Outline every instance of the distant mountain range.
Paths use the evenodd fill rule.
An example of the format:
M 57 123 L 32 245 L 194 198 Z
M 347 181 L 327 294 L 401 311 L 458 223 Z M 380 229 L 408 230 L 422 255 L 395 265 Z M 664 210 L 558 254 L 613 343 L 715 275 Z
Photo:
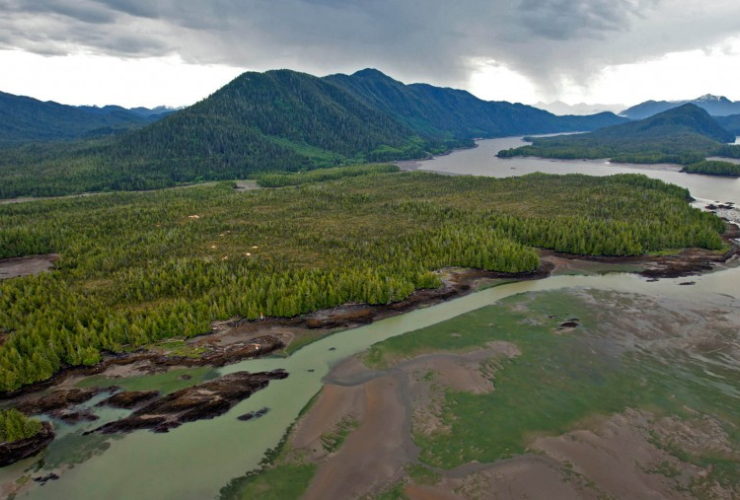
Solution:
M 740 114 L 740 102 L 734 102 L 722 96 L 716 96 L 708 94 L 693 100 L 673 101 L 647 101 L 622 111 L 619 115 L 635 120 L 641 120 L 662 112 L 687 104 L 693 104 L 707 111 L 710 115 L 719 117 L 737 114 Z
M 625 105 L 617 104 L 595 104 L 579 103 L 570 105 L 561 101 L 549 102 L 551 103 L 539 102 L 532 106 L 547 111 L 556 115 L 590 115 L 605 112 L 610 112 L 617 113 L 623 109 Z
M 735 141 L 735 135 L 721 127 L 705 110 L 693 104 L 685 104 L 645 119 L 604 128 L 589 133 L 545 138 L 535 138 L 532 145 L 499 153 L 500 157 L 523 156 L 532 156 L 569 159 L 584 158 L 610 158 L 616 162 L 649 163 L 659 163 L 663 162 L 685 164 L 697 162 L 713 154 L 720 154 L 728 149 L 725 144 Z
M 472 138 L 591 130 L 628 121 L 609 112 L 590 116 L 559 116 L 522 104 L 483 101 L 464 91 L 419 84 L 405 85 L 372 68 L 349 75 L 333 75 L 322 78 L 287 70 L 245 73 L 201 102 L 171 114 L 145 127 L 102 141 L 42 148 L 27 148 L 13 152 L 12 162 L 0 155 L 0 175 L 12 168 L 23 172 L 0 188 L 0 198 L 22 194 L 44 195 L 104 189 L 142 189 L 167 186 L 200 179 L 226 179 L 243 178 L 258 172 L 307 169 L 353 162 L 384 161 L 422 157 L 472 143 Z M 92 116 L 102 110 L 75 110 Z M 73 171 L 75 184 L 66 181 Z M 103 117 L 113 117 L 119 110 L 114 110 Z M 54 177 L 65 171 L 65 179 Z M 43 171 L 43 176 L 32 174 Z
M 126 109 L 119 106 L 92 107 L 88 106 L 75 107 L 52 102 L 44 102 L 36 99 L 0 92 L 0 144 L 16 144 L 37 141 L 62 140 L 111 135 L 147 125 L 173 111 L 166 108 L 156 108 L 152 110 L 145 108 Z
M 108 115 L 120 113 L 126 113 L 131 114 L 150 120 L 156 120 L 183 108 L 175 108 L 164 106 L 158 106 L 154 108 L 139 107 L 131 108 L 126 108 L 115 105 L 107 105 L 102 107 L 94 106 L 77 106 L 77 108 L 94 114 L 103 115 Z

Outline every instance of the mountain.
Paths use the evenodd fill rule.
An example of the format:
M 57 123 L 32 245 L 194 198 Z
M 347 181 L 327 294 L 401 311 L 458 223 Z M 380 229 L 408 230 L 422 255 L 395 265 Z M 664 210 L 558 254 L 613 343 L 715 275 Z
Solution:
M 687 104 L 693 104 L 705 110 L 712 116 L 725 116 L 735 114 L 740 114 L 740 102 L 735 102 L 731 101 L 725 97 L 708 94 L 695 99 L 687 101 L 648 101 L 629 108 L 621 112 L 620 115 L 632 119 L 637 120 L 644 119 L 659 113 Z
M 113 105 L 100 106 L 77 106 L 78 109 L 81 109 L 90 113 L 102 116 L 118 116 L 127 118 L 133 115 L 149 122 L 155 121 L 178 110 L 178 109 L 164 106 L 160 106 L 153 108 L 140 107 L 132 108 L 125 108 L 121 106 Z
M 626 123 L 601 129 L 586 135 L 592 138 L 604 141 L 613 140 L 630 140 L 638 143 L 654 139 L 671 138 L 698 135 L 710 140 L 723 143 L 734 142 L 735 136 L 722 128 L 706 111 L 694 104 L 685 104 L 679 107 L 671 109 L 640 121 Z
M 351 75 L 333 75 L 322 78 L 287 70 L 244 73 L 206 99 L 190 107 L 170 114 L 150 125 L 116 137 L 84 143 L 17 149 L 0 156 L 0 173 L 5 173 L 6 181 L 0 188 L 0 198 L 24 194 L 47 195 L 106 189 L 149 189 L 197 180 L 242 178 L 266 171 L 294 171 L 350 163 L 418 158 L 447 151 L 454 147 L 473 145 L 472 138 L 590 130 L 627 121 L 611 113 L 560 117 L 526 105 L 483 101 L 466 92 L 422 84 L 405 85 L 375 70 L 367 69 Z M 97 108 L 86 112 L 110 118 L 123 111 L 116 109 Z
M 44 102 L 32 98 L 0 92 L 0 145 L 8 145 L 26 143 L 36 141 L 67 140 L 85 137 L 110 135 L 151 123 L 152 119 L 117 106 L 108 106 L 101 108 L 69 106 L 50 101 Z
M 705 110 L 693 104 L 685 104 L 640 121 L 632 122 L 604 128 L 585 134 L 534 139 L 533 145 L 499 153 L 501 157 L 520 156 L 535 156 L 559 158 L 610 158 L 614 161 L 645 163 L 669 162 L 682 164 L 695 162 L 719 151 L 727 142 L 734 142 L 735 135 L 722 128 Z
M 624 105 L 614 104 L 595 104 L 579 103 L 570 105 L 561 101 L 549 102 L 551 103 L 539 102 L 532 106 L 547 111 L 556 115 L 591 115 L 606 112 L 611 112 L 616 113 L 624 108 Z
M 740 137 L 740 114 L 726 116 L 718 117 L 717 116 L 716 120 L 722 127 Z
M 466 91 L 436 87 L 426 84 L 403 84 L 374 69 L 365 69 L 350 75 L 331 75 L 324 79 L 346 90 L 359 99 L 393 116 L 416 133 L 422 136 L 441 138 L 471 139 L 477 137 L 498 137 L 510 135 L 590 130 L 625 121 L 610 113 L 604 113 L 591 117 L 558 117 L 548 112 L 529 106 L 504 102 L 491 102 L 481 100 Z

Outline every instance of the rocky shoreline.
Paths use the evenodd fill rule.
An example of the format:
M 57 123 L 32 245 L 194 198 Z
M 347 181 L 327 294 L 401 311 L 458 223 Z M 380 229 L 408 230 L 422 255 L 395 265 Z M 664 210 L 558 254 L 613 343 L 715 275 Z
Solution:
M 229 374 L 217 379 L 177 391 L 147 404 L 126 417 L 102 426 L 85 434 L 97 432 L 102 434 L 127 433 L 142 429 L 146 429 L 159 433 L 165 433 L 185 423 L 199 420 L 215 418 L 227 412 L 234 406 L 254 393 L 267 387 L 270 381 L 288 378 L 288 373 L 282 370 L 258 373 L 240 372 Z
M 55 436 L 53 426 L 47 422 L 43 422 L 43 428 L 33 437 L 9 443 L 4 443 L 0 444 L 0 468 L 37 454 L 52 442 Z

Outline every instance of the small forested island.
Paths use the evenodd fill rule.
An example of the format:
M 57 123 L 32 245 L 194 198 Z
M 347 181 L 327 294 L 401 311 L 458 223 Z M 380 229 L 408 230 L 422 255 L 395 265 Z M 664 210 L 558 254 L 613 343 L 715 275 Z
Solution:
M 0 410 L 0 467 L 5 466 L 34 454 L 42 449 L 52 441 L 54 435 L 50 424 L 29 418 L 15 408 Z
M 589 133 L 549 137 L 531 137 L 532 145 L 502 151 L 497 154 L 503 159 L 518 156 L 530 156 L 560 159 L 596 159 L 607 158 L 616 163 L 633 163 L 644 164 L 673 163 L 683 165 L 692 165 L 703 161 L 710 156 L 736 158 L 740 156 L 740 146 L 726 144 L 735 141 L 735 135 L 722 128 L 706 111 L 692 104 L 687 104 L 639 121 L 605 127 Z
M 736 177 L 740 176 L 740 165 L 726 161 L 707 160 L 685 166 L 682 170 L 683 172 L 699 174 Z

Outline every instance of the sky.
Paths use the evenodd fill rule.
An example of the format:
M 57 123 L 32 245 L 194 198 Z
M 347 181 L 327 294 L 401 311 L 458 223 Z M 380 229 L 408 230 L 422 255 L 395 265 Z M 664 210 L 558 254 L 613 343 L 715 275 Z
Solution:
M 204 98 L 243 72 L 287 68 L 320 76 L 335 73 L 350 73 L 371 66 L 404 83 L 422 82 L 464 89 L 484 99 L 527 103 L 548 102 L 630 105 L 650 99 L 684 100 L 710 93 L 740 101 L 740 0 L 449 0 L 0 0 L 0 91 L 70 104 L 142 106 L 185 106 Z

